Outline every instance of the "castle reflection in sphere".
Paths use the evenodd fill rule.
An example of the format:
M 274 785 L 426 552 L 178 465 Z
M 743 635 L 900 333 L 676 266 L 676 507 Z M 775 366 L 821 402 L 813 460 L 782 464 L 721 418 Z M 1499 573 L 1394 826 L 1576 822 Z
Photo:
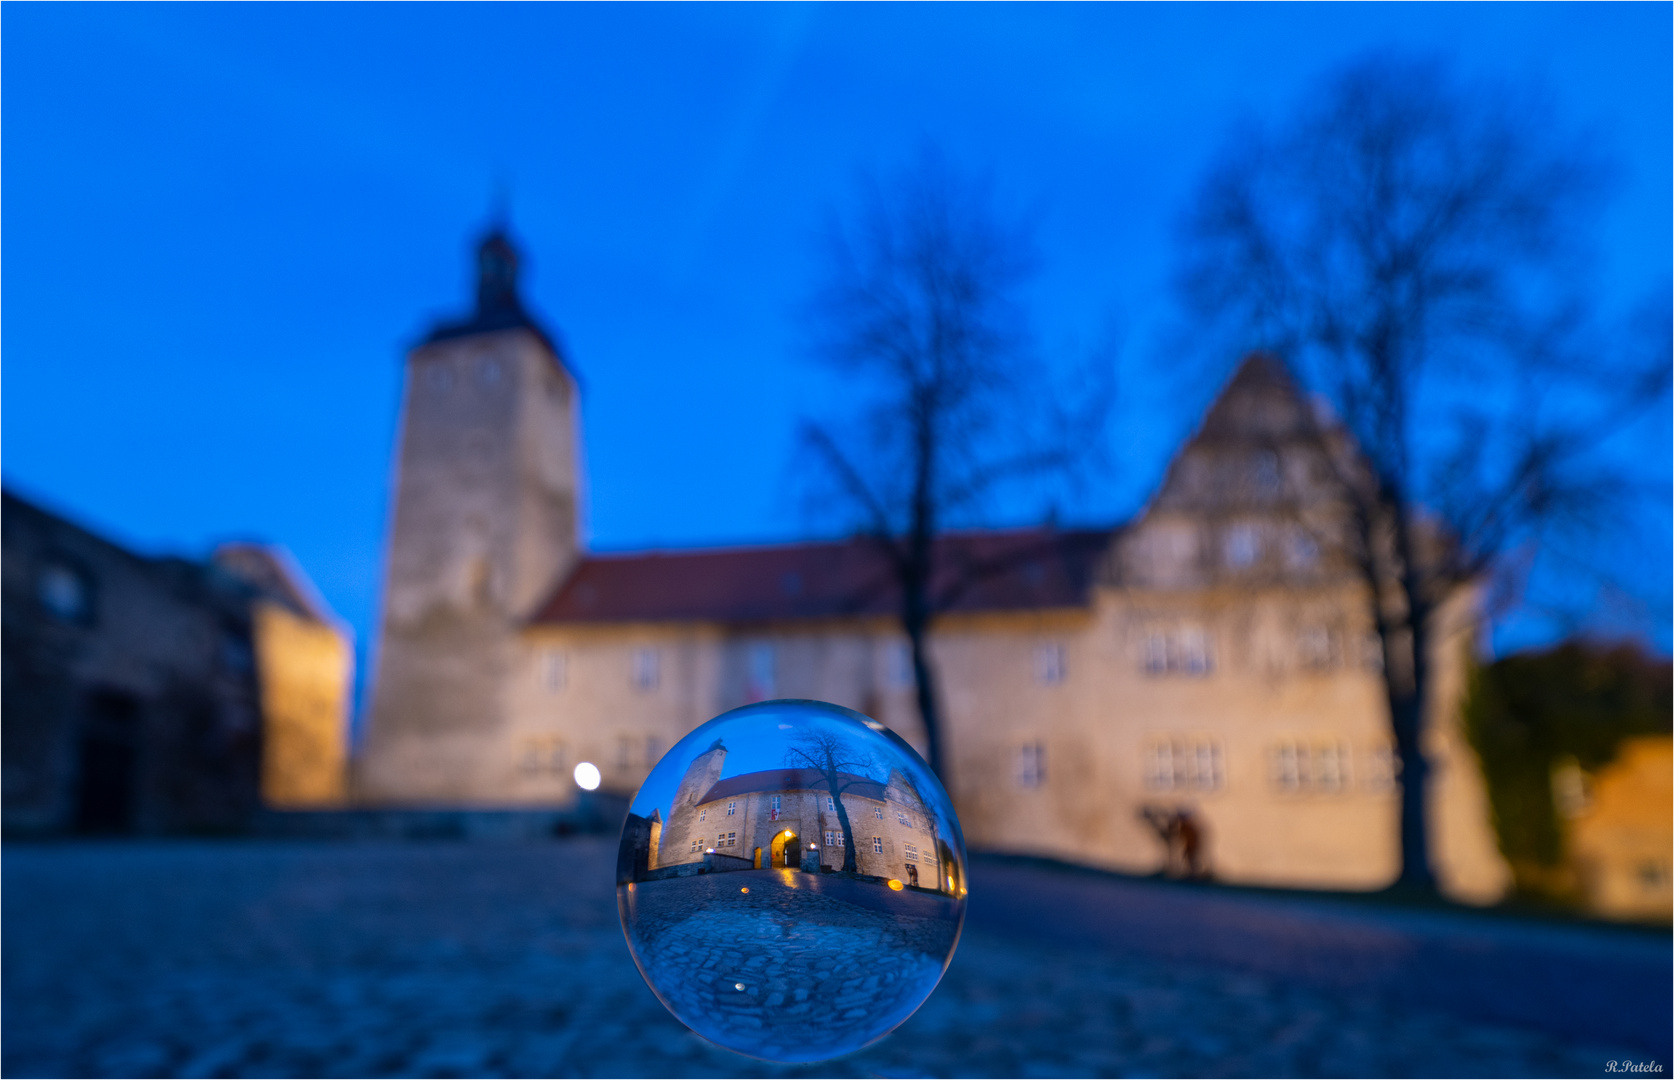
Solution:
M 955 949 L 965 911 L 965 854 L 960 828 L 944 789 L 916 752 L 882 725 L 850 710 L 822 702 L 783 700 L 746 706 L 711 720 L 681 740 L 657 764 L 635 797 L 623 831 L 618 868 L 618 905 L 630 949 L 649 986 L 676 1017 L 705 1038 L 740 1053 L 783 1062 L 817 1061 L 848 1053 L 882 1038 L 910 1016 L 937 985 Z

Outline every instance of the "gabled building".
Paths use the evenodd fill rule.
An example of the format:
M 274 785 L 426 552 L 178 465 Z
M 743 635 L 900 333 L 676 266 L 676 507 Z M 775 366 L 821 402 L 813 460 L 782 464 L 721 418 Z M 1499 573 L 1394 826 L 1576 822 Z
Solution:
M 942 573 L 969 583 L 938 620 L 931 640 L 946 708 L 947 783 L 972 848 L 1035 854 L 1144 874 L 1167 866 L 1171 839 L 1150 823 L 1188 818 L 1206 869 L 1223 880 L 1366 890 L 1388 884 L 1398 868 L 1397 779 L 1363 585 L 1332 552 L 1337 503 L 1316 417 L 1281 362 L 1253 355 L 1227 384 L 1141 514 L 1123 526 L 1090 530 L 1029 529 L 944 535 L 936 553 Z M 823 699 L 867 713 L 922 747 L 894 584 L 881 552 L 864 540 L 744 548 L 587 555 L 574 532 L 580 453 L 574 383 L 557 349 L 497 275 L 516 262 L 502 236 L 484 242 L 477 315 L 433 334 L 409 356 L 383 627 L 361 790 L 374 801 L 549 805 L 574 799 L 573 765 L 597 763 L 608 787 L 631 792 L 673 741 L 722 710 L 775 696 Z M 1491 833 L 1478 767 L 1458 731 L 1456 704 L 1473 639 L 1472 596 L 1463 592 L 1444 613 L 1434 661 L 1440 718 L 1430 734 L 1433 859 L 1444 888 L 1461 899 L 1494 900 L 1510 880 Z

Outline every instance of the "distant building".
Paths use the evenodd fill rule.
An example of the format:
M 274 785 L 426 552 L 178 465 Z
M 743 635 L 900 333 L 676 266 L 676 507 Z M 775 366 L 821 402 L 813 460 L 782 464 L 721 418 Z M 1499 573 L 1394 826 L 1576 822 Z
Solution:
M 1614 760 L 1592 776 L 1587 793 L 1570 808 L 1568 848 L 1585 908 L 1610 918 L 1667 921 L 1674 913 L 1674 877 L 1671 873 L 1671 853 L 1674 849 L 1674 740 L 1666 736 L 1643 736 L 1624 741 Z
M 932 641 L 947 712 L 947 783 L 972 848 L 1035 854 L 1144 874 L 1166 867 L 1170 855 L 1145 819 L 1188 811 L 1206 867 L 1223 880 L 1362 890 L 1388 885 L 1399 867 L 1397 775 L 1364 587 L 1328 541 L 1336 505 L 1314 415 L 1281 363 L 1256 355 L 1229 382 L 1143 512 L 1126 526 L 1089 530 L 1031 529 L 944 535 L 936 555 L 944 572 L 970 582 L 936 623 Z M 600 766 L 607 788 L 630 792 L 669 745 L 718 711 L 775 696 L 820 698 L 866 712 L 922 747 L 893 580 L 880 552 L 867 541 L 588 556 L 575 531 L 580 455 L 576 384 L 555 344 L 516 301 L 516 259 L 503 235 L 481 245 L 477 313 L 435 331 L 408 357 L 385 600 L 361 792 L 380 803 L 564 804 L 576 797 L 569 771 L 581 759 Z M 1464 591 L 1443 607 L 1431 662 L 1439 708 L 1428 738 L 1433 859 L 1444 890 L 1465 900 L 1491 901 L 1505 892 L 1510 874 L 1494 843 L 1479 767 L 1459 733 L 1457 707 L 1473 638 L 1473 594 Z M 661 851 L 681 852 L 672 819 L 661 824 Z M 756 814 L 763 791 L 738 792 Z M 800 827 L 824 838 L 811 810 Z
M 264 801 L 276 806 L 329 804 L 341 799 L 346 746 L 348 648 L 341 633 L 305 599 L 306 585 L 271 551 L 247 546 L 226 549 L 208 564 L 137 556 L 8 492 L 0 515 L 3 647 L 3 797 L 5 829 L 9 834 L 218 832 L 245 828 Z
M 837 777 L 838 795 L 833 797 L 827 776 L 812 767 L 765 770 L 721 778 L 727 750 L 719 740 L 690 764 L 678 788 L 666 823 L 659 820 L 647 836 L 650 870 L 704 862 L 706 855 L 730 856 L 738 868 L 841 869 L 845 864 L 845 849 L 852 838 L 858 872 L 932 890 L 951 891 L 957 883 L 941 871 L 953 861 L 943 856 L 932 816 L 899 772 L 884 779 L 842 773 Z M 846 832 L 836 807 L 840 801 L 850 822 Z

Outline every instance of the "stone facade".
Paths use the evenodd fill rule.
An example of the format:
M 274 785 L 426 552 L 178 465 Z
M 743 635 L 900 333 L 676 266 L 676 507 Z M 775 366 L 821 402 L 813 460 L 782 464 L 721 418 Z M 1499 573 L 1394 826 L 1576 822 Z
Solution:
M 1570 855 L 1587 909 L 1610 918 L 1667 922 L 1674 911 L 1674 879 L 1671 875 L 1670 852 L 1674 845 L 1674 741 L 1666 736 L 1644 736 L 1625 740 L 1614 759 L 1592 778 L 1590 793 L 1568 823 Z
M 520 626 L 576 558 L 578 412 L 575 383 L 548 337 L 522 313 L 515 294 L 516 256 L 502 237 L 492 236 L 479 249 L 480 278 L 476 313 L 464 323 L 439 327 L 408 358 L 393 494 L 393 515 L 370 719 L 357 789 L 362 801 L 377 803 L 460 802 L 515 789 L 519 773 L 507 742 L 510 723 L 504 692 L 517 673 Z
M 1102 530 L 1030 530 L 945 537 L 943 567 L 1001 565 L 937 620 L 931 643 L 946 709 L 949 787 L 971 848 L 1041 855 L 1135 873 L 1159 871 L 1170 857 L 1143 813 L 1188 811 L 1200 827 L 1209 871 L 1222 880 L 1364 890 L 1389 884 L 1398 869 L 1397 778 L 1364 587 L 1333 554 L 1338 514 L 1318 418 L 1279 362 L 1256 356 L 1241 367 L 1175 460 L 1152 502 L 1128 525 Z M 412 616 L 399 601 L 411 572 L 395 565 L 407 529 L 398 507 L 379 686 L 367 767 L 418 791 L 486 804 L 565 805 L 577 795 L 569 770 L 583 759 L 599 765 L 607 789 L 632 792 L 667 747 L 719 711 L 771 697 L 821 698 L 873 716 L 922 749 L 911 680 L 886 568 L 863 542 L 577 558 L 573 534 L 552 540 L 550 598 L 515 621 L 512 607 L 496 609 L 494 664 L 437 659 L 435 693 L 413 695 L 386 681 L 405 638 L 389 628 Z M 1476 598 L 1467 589 L 1442 609 L 1432 657 L 1436 706 L 1428 740 L 1433 858 L 1444 889 L 1458 898 L 1488 903 L 1506 891 L 1510 876 L 1493 840 L 1479 767 L 1458 728 L 1458 704 L 1474 639 Z M 439 510 L 426 544 L 462 551 L 470 533 Z M 392 753 L 385 734 L 396 727 L 413 733 L 411 757 Z M 409 404 L 403 438 L 403 473 L 420 414 Z M 664 852 L 691 846 L 670 820 L 663 829 Z M 528 472 L 507 456 L 501 483 L 515 487 Z M 445 672 L 457 673 L 469 690 L 439 686 Z M 555 438 L 573 438 L 574 422 L 555 420 Z M 421 579 L 451 580 L 438 559 Z M 438 500 L 465 488 L 435 485 Z
M 334 627 L 298 605 L 298 589 L 273 553 L 244 544 L 207 563 L 137 556 L 7 492 L 3 513 L 4 815 L 8 834 L 48 834 L 72 831 L 161 833 L 234 831 L 247 827 L 266 793 L 341 794 L 347 734 L 347 670 L 343 663 L 317 664 L 321 633 L 332 637 L 328 651 L 346 663 L 348 644 Z M 304 741 L 315 749 L 305 762 L 292 749 Z M 279 748 L 279 763 L 264 759 L 269 747 Z

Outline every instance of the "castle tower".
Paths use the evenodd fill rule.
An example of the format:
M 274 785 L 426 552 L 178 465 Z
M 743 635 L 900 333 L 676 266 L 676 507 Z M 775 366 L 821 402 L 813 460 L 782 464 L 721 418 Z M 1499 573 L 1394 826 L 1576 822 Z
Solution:
M 393 484 L 392 514 L 371 707 L 358 783 L 360 796 L 371 802 L 493 803 L 517 765 L 494 737 L 504 722 L 502 695 L 515 654 L 517 628 L 572 566 L 578 552 L 579 412 L 575 382 L 552 338 L 527 314 L 518 293 L 518 254 L 504 232 L 495 229 L 477 247 L 477 302 L 471 317 L 436 327 L 408 356 Z
M 706 751 L 694 758 L 680 781 L 671 805 L 669 815 L 661 830 L 657 849 L 659 866 L 682 861 L 694 832 L 704 832 L 696 829 L 695 815 L 697 806 L 704 796 L 719 781 L 727 751 L 721 740 L 717 738 Z

